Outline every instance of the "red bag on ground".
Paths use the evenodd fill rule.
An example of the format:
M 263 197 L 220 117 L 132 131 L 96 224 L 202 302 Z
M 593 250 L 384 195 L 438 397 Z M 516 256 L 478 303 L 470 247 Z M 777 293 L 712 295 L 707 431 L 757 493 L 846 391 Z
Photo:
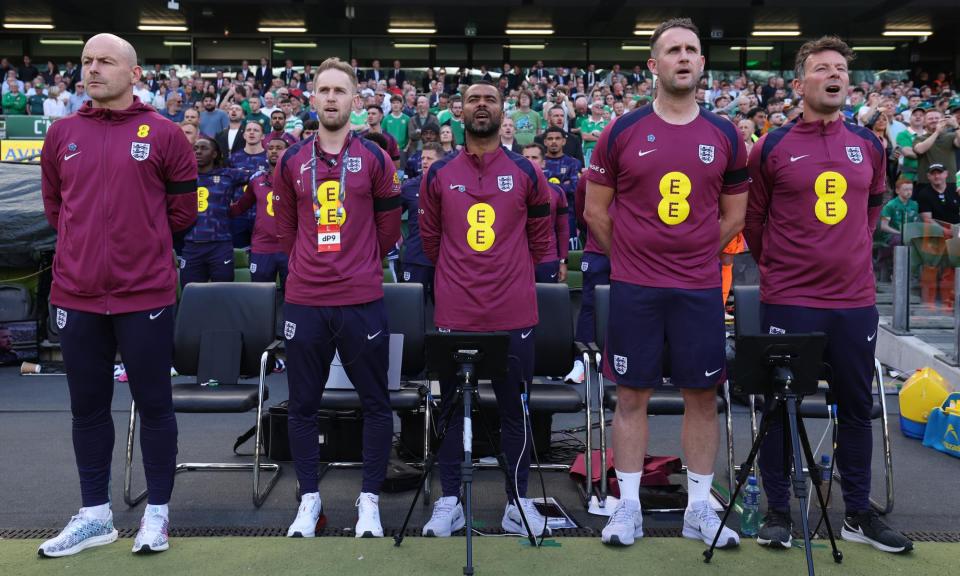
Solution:
M 644 460 L 643 473 L 641 480 L 641 486 L 670 486 L 669 476 L 680 472 L 682 468 L 681 458 L 674 456 L 659 456 L 647 455 Z M 619 486 L 616 480 L 614 458 L 612 449 L 607 449 L 607 470 L 605 475 L 608 483 L 608 492 L 612 495 L 619 497 Z M 577 483 L 582 483 L 586 475 L 584 454 L 577 455 L 570 469 L 570 475 Z M 601 455 L 599 450 L 594 450 L 591 456 L 592 470 L 592 483 L 598 483 L 601 478 Z

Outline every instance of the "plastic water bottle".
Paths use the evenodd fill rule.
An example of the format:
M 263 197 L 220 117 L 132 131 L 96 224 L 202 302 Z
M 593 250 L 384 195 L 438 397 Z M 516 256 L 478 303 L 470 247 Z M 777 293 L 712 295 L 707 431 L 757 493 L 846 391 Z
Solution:
M 760 520 L 759 504 L 760 498 L 760 490 L 758 486 L 756 477 L 751 475 L 745 488 L 742 503 L 743 513 L 742 511 L 740 526 L 740 533 L 744 536 L 757 536 Z

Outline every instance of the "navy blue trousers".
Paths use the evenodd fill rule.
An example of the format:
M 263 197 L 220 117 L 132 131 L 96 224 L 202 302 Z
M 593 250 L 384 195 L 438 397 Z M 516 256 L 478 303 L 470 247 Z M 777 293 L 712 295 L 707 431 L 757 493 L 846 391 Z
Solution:
M 256 253 L 250 252 L 250 264 L 251 280 L 254 282 L 275 282 L 279 274 L 281 291 L 284 287 L 288 271 L 288 257 L 284 252 L 272 253 Z
M 403 263 L 402 281 L 412 283 L 421 283 L 424 288 L 425 298 L 431 302 L 434 302 L 434 295 L 433 290 L 435 271 L 435 267 L 411 263 Z
M 830 388 L 837 405 L 838 435 L 835 464 L 840 473 L 843 498 L 848 515 L 870 509 L 871 463 L 873 442 L 871 414 L 873 403 L 872 384 L 878 321 L 878 313 L 875 306 L 852 309 L 825 309 L 780 305 L 764 305 L 763 325 L 765 333 L 799 333 L 824 332 L 828 339 L 823 359 L 830 367 Z M 789 510 L 789 482 L 784 473 L 784 448 L 782 415 L 777 411 L 772 416 L 771 426 L 759 453 L 759 464 L 769 508 Z
M 554 261 L 540 263 L 535 265 L 535 281 L 538 283 L 558 283 L 559 265 L 559 260 Z
M 505 455 L 508 467 L 505 489 L 509 500 L 513 500 L 515 475 L 519 497 L 526 497 L 532 446 L 532 433 L 528 425 L 525 434 L 521 398 L 525 381 L 530 382 L 533 374 L 534 364 L 534 328 L 510 330 L 509 361 L 507 379 L 495 379 L 492 384 L 496 396 L 501 428 L 501 448 Z M 441 431 L 446 425 L 446 433 L 438 455 L 443 497 L 460 496 L 461 474 L 460 466 L 463 460 L 463 408 L 454 406 L 453 401 L 457 384 L 456 380 L 441 379 L 441 415 L 438 425 Z M 473 427 L 474 438 L 482 432 L 482 424 L 474 420 Z
M 576 327 L 575 340 L 585 344 L 595 341 L 596 322 L 595 315 L 595 288 L 599 285 L 606 285 L 610 283 L 610 262 L 607 256 L 592 252 L 583 252 L 581 263 L 581 270 L 583 274 L 583 283 L 581 305 Z
M 317 491 L 317 468 L 319 461 L 318 429 L 316 419 L 331 363 L 337 350 L 347 375 L 356 388 L 362 404 L 363 422 L 362 450 L 363 462 L 362 492 L 378 494 L 385 478 L 393 437 L 393 418 L 387 388 L 390 336 L 384 302 L 380 299 L 369 303 L 349 306 L 316 307 L 285 303 L 284 308 L 289 394 L 289 415 L 288 426 L 290 445 L 301 494 Z
M 202 283 L 207 282 L 233 282 L 234 275 L 233 246 L 231 241 L 209 242 L 196 242 L 186 241 L 180 255 L 180 282 L 183 287 L 192 282 Z
M 111 407 L 114 387 L 113 368 L 118 346 L 129 378 L 129 386 L 140 417 L 140 442 L 144 465 L 149 504 L 168 504 L 173 488 L 176 463 L 178 428 L 173 408 L 170 371 L 173 351 L 174 305 L 168 307 L 124 314 L 104 315 L 57 308 L 53 311 L 60 327 L 61 346 L 71 400 L 73 445 L 79 474 L 83 507 L 96 506 L 110 502 L 110 475 L 115 436 Z

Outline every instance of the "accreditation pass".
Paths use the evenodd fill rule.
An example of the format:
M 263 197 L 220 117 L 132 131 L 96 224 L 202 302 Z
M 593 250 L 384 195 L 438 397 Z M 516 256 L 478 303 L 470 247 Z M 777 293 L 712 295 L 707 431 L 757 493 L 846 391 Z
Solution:
M 317 249 L 319 253 L 332 252 L 339 252 L 341 249 L 341 234 L 340 225 L 336 224 L 318 224 L 317 239 Z

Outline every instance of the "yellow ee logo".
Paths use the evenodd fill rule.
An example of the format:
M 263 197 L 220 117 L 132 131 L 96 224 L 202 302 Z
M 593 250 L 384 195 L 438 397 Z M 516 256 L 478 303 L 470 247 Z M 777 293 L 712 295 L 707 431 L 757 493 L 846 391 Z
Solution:
M 561 181 L 556 177 L 552 177 L 547 181 L 550 183 L 560 185 L 561 183 Z
M 275 215 L 273 203 L 274 203 L 274 195 L 272 191 L 268 191 L 266 195 L 267 206 L 266 207 L 266 211 L 269 216 L 274 217 Z
M 495 212 L 492 206 L 486 203 L 478 203 L 473 205 L 468 209 L 467 216 L 467 221 L 470 225 L 467 234 L 467 243 L 475 252 L 483 252 L 490 249 L 494 244 L 496 236 L 492 226 L 495 220 L 496 216 Z
M 197 188 L 198 209 L 198 213 L 203 213 L 208 209 L 209 205 L 208 199 L 210 194 L 208 189 L 202 186 Z
M 820 174 L 815 181 L 815 192 L 818 198 L 815 207 L 815 214 L 818 220 L 828 225 L 835 225 L 841 222 L 847 214 L 847 204 L 843 199 L 848 187 L 846 179 L 842 174 L 832 171 L 827 171 Z
M 150 131 L 150 126 L 146 124 L 141 124 L 138 128 L 137 133 L 137 137 L 144 138 L 148 136 Z
M 321 183 L 318 187 L 317 196 L 319 204 L 319 217 L 318 224 L 323 225 L 335 225 L 340 226 L 344 225 L 347 215 L 345 210 L 339 198 L 340 190 L 340 182 L 333 180 Z M 270 203 L 268 204 L 268 211 L 272 215 Z
M 690 211 L 690 206 L 687 199 L 692 189 L 691 182 L 688 176 L 681 172 L 674 171 L 664 175 L 659 182 L 659 192 L 663 198 L 658 205 L 658 215 L 663 222 L 669 225 L 677 225 L 683 222 L 688 218 Z

